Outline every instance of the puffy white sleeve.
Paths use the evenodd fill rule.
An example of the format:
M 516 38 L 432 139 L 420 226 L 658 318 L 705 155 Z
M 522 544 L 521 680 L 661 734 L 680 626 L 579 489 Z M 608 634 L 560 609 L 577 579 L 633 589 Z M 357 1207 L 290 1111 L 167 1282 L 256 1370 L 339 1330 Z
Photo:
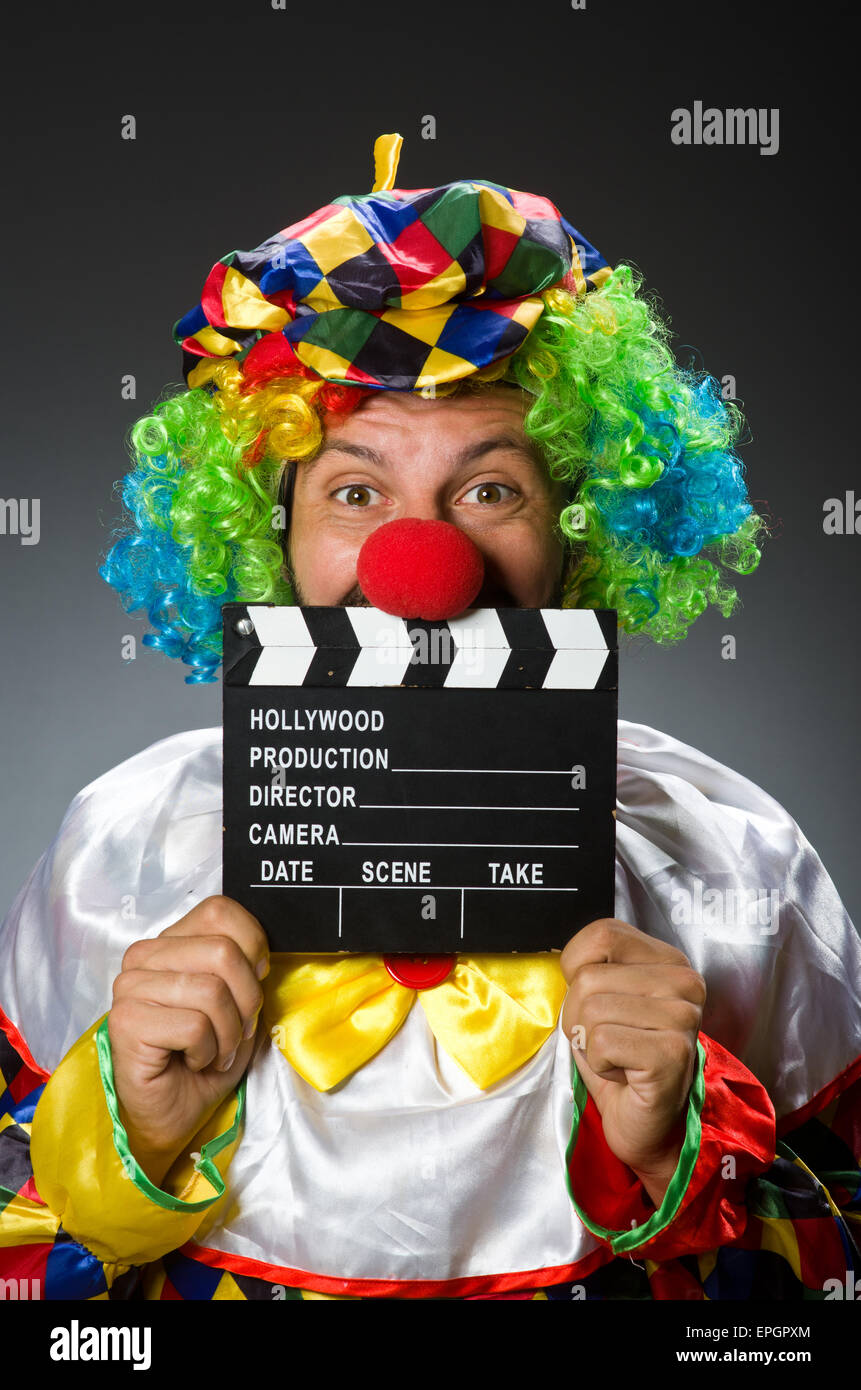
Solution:
M 849 1066 L 861 1050 L 861 941 L 817 853 L 787 811 L 753 782 L 694 748 L 647 726 L 620 721 L 618 747 L 616 917 L 682 949 L 709 986 L 702 1030 L 740 1059 L 769 1090 L 778 1118 L 796 1111 Z
M 67 810 L 57 834 L 22 887 L 0 929 L 0 1006 L 25 1040 L 36 1062 L 49 1073 L 88 1027 L 111 1007 L 112 983 L 119 972 L 125 950 L 134 940 L 157 935 L 206 897 L 221 891 L 221 727 L 182 733 L 156 743 L 102 775 L 78 793 Z

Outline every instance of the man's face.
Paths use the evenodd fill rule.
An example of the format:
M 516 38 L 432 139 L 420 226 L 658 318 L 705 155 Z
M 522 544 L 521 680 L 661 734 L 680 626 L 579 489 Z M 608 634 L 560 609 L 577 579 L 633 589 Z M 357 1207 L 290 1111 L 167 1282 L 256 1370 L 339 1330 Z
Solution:
M 297 603 L 304 605 L 350 606 L 367 603 L 356 580 L 357 557 L 366 537 L 380 525 L 397 518 L 442 519 L 464 531 L 479 549 L 485 562 L 485 582 L 475 606 L 559 606 L 565 547 L 555 527 L 566 497 L 566 484 L 552 481 L 522 428 L 529 399 L 517 389 L 494 387 L 475 394 L 428 400 L 411 394 L 381 391 L 365 399 L 352 415 L 327 427 L 325 442 L 315 458 L 297 464 L 287 564 Z

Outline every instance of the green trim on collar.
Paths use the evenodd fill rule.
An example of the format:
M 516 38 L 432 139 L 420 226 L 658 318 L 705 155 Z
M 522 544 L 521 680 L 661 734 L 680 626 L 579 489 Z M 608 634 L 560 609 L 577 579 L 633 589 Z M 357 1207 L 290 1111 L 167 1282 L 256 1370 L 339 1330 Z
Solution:
M 228 1129 L 203 1145 L 200 1159 L 195 1165 L 196 1171 L 202 1174 L 215 1190 L 215 1196 L 195 1202 L 186 1202 L 159 1189 L 147 1176 L 130 1150 L 127 1134 L 119 1116 L 107 1019 L 106 1015 L 95 1035 L 100 1074 L 106 1101 L 112 1124 L 114 1146 L 127 1175 L 141 1193 L 160 1206 L 168 1210 L 184 1213 L 203 1212 L 222 1196 L 225 1190 L 225 1183 L 213 1160 L 214 1156 L 236 1139 L 244 1115 L 247 1075 L 243 1075 L 237 1087 L 237 1104 L 232 1123 Z
M 698 1063 L 689 1094 L 685 1136 L 676 1170 L 669 1184 L 662 1204 L 643 1225 L 624 1231 L 613 1231 L 594 1222 L 586 1215 L 575 1200 L 571 1185 L 570 1163 L 576 1144 L 580 1122 L 588 1097 L 585 1085 L 578 1071 L 572 1054 L 572 1081 L 574 1089 L 572 1130 L 566 1153 L 566 1181 L 573 1206 L 584 1225 L 595 1235 L 610 1242 L 614 1254 L 623 1254 L 644 1244 L 664 1230 L 677 1215 L 698 1159 L 701 1141 L 701 1115 L 705 1093 L 704 1069 L 706 1052 L 698 1038 L 697 1043 Z

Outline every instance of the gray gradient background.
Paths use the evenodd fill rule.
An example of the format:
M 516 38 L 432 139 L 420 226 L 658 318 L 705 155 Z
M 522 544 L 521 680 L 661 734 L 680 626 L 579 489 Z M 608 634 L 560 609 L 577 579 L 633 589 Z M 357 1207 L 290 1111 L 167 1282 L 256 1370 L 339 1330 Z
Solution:
M 397 185 L 417 187 L 477 176 L 549 196 L 609 261 L 634 260 L 670 314 L 680 357 L 690 345 L 715 376 L 734 375 L 751 436 L 742 451 L 752 497 L 766 505 L 779 530 L 756 575 L 739 581 L 743 604 L 728 621 L 711 609 L 676 649 L 629 643 L 621 664 L 621 715 L 667 731 L 744 773 L 787 807 L 819 852 L 854 916 L 861 878 L 856 808 L 858 650 L 855 609 L 861 537 L 823 535 L 823 501 L 856 484 L 853 225 L 843 210 L 853 136 L 845 5 L 802 9 L 814 32 L 802 32 L 783 4 L 724 5 L 698 13 L 691 5 L 590 0 L 581 12 L 564 0 L 507 5 L 480 3 L 299 5 L 275 12 L 268 1 L 172 5 L 140 4 L 101 19 L 95 9 L 40 4 L 8 22 L 4 104 L 3 495 L 41 498 L 41 542 L 33 547 L 1 535 L 3 821 L 0 842 L 0 914 L 5 911 L 77 791 L 116 763 L 178 730 L 220 724 L 221 686 L 185 686 L 186 668 L 141 646 L 145 623 L 125 613 L 96 571 L 120 511 L 111 486 L 126 471 L 125 432 L 181 370 L 170 326 L 196 303 L 209 266 L 233 247 L 248 248 L 340 194 L 371 191 L 373 138 L 390 130 L 404 135 Z M 675 147 L 670 140 L 670 112 L 700 99 L 707 106 L 780 108 L 780 153 L 768 157 L 749 147 Z M 421 117 L 437 117 L 437 141 L 421 140 Z M 737 660 L 720 659 L 724 633 L 737 637 Z M 120 139 L 121 118 L 136 115 L 137 140 Z M 120 399 L 124 373 L 137 378 L 137 400 Z M 122 661 L 121 638 L 136 635 L 137 660 Z

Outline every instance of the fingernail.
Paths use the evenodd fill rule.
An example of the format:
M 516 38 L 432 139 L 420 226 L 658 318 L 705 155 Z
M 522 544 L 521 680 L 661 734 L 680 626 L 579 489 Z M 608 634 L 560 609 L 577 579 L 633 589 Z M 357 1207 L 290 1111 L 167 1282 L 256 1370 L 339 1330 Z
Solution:
M 258 979 L 261 980 L 265 977 L 269 970 L 269 964 L 268 959 L 262 958 L 258 963 L 256 967 L 256 974 Z
M 243 1032 L 243 1040 L 247 1040 L 251 1038 L 256 1029 L 256 1016 L 248 1021 Z
M 235 1049 L 226 1060 L 219 1069 L 224 1072 L 229 1071 L 235 1060 L 237 1049 Z

